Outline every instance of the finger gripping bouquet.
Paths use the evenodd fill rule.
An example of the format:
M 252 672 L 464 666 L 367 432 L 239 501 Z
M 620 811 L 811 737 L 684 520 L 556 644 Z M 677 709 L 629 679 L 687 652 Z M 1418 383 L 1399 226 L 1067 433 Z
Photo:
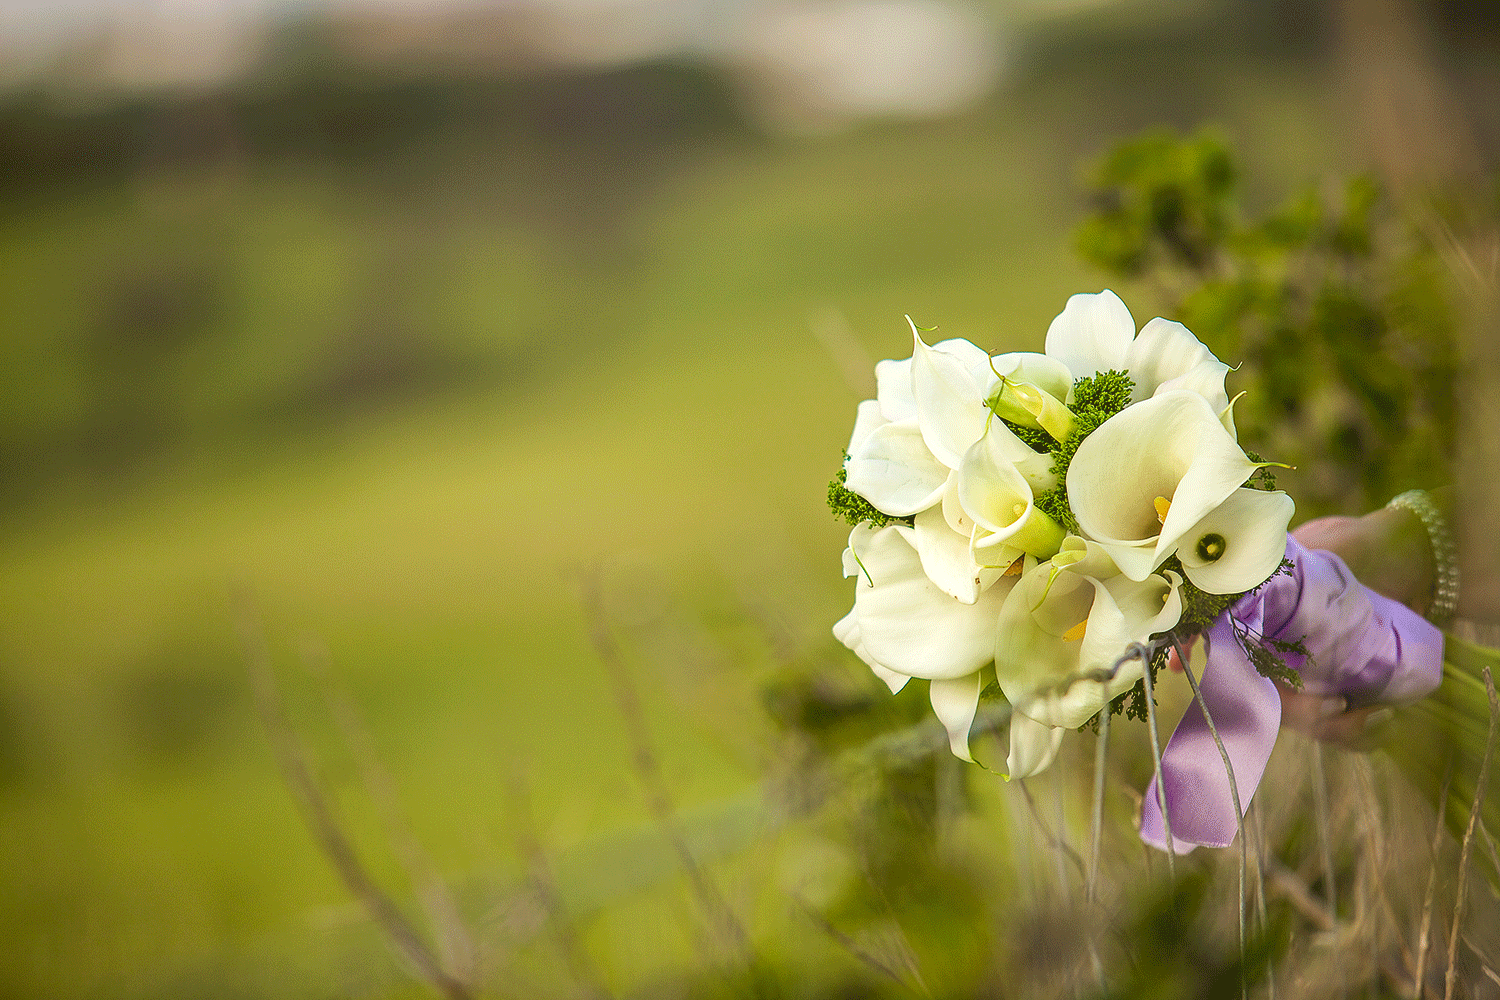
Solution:
M 860 403 L 843 470 L 829 488 L 830 505 L 854 525 L 843 560 L 845 575 L 856 579 L 855 607 L 833 630 L 894 692 L 916 677 L 930 681 L 930 700 L 957 756 L 971 761 L 967 738 L 983 691 L 996 689 L 1012 706 L 1006 769 L 1012 779 L 1036 775 L 1053 761 L 1065 731 L 1085 725 L 1103 710 L 1143 716 L 1142 674 L 1163 662 L 1172 639 L 1204 634 L 1210 647 L 1202 694 L 1233 763 L 1242 808 L 1247 806 L 1268 758 L 1281 715 L 1273 677 L 1300 684 L 1305 678 L 1350 697 L 1421 696 L 1441 671 L 1441 634 L 1413 613 L 1360 587 L 1331 553 L 1308 554 L 1286 535 L 1295 504 L 1274 486 L 1268 463 L 1240 448 L 1224 381 L 1229 369 L 1181 324 L 1157 317 L 1138 331 L 1127 307 L 1112 291 L 1074 295 L 1048 328 L 1043 353 L 989 354 L 961 338 L 928 345 L 914 324 L 912 358 L 876 364 L 877 398 Z M 1229 843 L 1237 825 L 1224 763 L 1193 709 L 1164 753 L 1161 777 L 1178 846 Z M 1142 836 L 1165 846 L 1155 788 L 1147 797 Z M 1437 646 L 1435 656 L 1413 658 L 1402 642 Z M 1148 647 L 1151 657 L 1124 657 L 1135 643 Z M 1366 638 L 1362 645 L 1347 641 L 1353 628 Z M 1332 626 L 1312 609 L 1334 612 Z

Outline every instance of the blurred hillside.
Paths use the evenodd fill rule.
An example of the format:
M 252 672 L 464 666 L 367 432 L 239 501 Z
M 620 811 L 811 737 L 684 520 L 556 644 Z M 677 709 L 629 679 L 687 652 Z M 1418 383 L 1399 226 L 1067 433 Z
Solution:
M 510 989 L 566 996 L 566 963 L 524 951 L 544 921 L 514 904 L 528 862 L 516 781 L 613 992 L 689 992 L 704 963 L 648 824 L 626 729 L 589 642 L 580 584 L 598 578 L 624 632 L 665 777 L 685 812 L 723 819 L 715 850 L 730 854 L 755 843 L 756 824 L 731 809 L 783 764 L 766 684 L 789 664 L 815 664 L 868 699 L 871 684 L 827 634 L 849 600 L 836 559 L 846 533 L 821 502 L 874 359 L 910 353 L 903 313 L 994 350 L 1034 348 L 1069 294 L 1101 285 L 1073 254 L 1081 164 L 1138 129 L 1216 127 L 1239 152 L 1252 207 L 1366 168 L 1320 10 L 1285 1 L 966 7 L 958 20 L 984 25 L 980 72 L 949 106 L 846 98 L 770 63 L 680 37 L 662 55 L 559 58 L 522 14 L 298 18 L 232 30 L 222 61 L 182 72 L 107 73 L 98 36 L 82 39 L 0 95 L 0 648 L 0 994 L 69 996 L 418 996 L 302 828 L 256 718 L 233 608 L 254 606 L 285 678 L 292 713 L 381 875 L 399 870 L 300 660 L 323 648 L 367 721 L 417 833 L 502 957 L 492 959 Z M 1441 4 L 1437 29 L 1493 142 L 1494 32 L 1488 4 Z M 818 843 L 763 847 L 730 872 L 743 897 L 823 864 Z M 777 902 L 760 901 L 768 947 L 822 969 Z M 1146 284 L 1119 290 L 1143 322 L 1162 296 Z M 923 691 L 889 709 L 915 718 Z
M 607 355 L 638 335 L 656 253 L 649 230 L 663 203 L 705 172 L 831 157 L 862 142 L 901 142 L 889 126 L 805 148 L 764 133 L 754 76 L 712 60 L 655 62 L 584 70 L 542 66 L 514 40 L 513 14 L 413 23 L 364 20 L 284 24 L 253 71 L 216 90 L 92 90 L 53 84 L 13 91 L 0 104 L 0 171 L 6 367 L 13 381 L 0 424 L 0 488 L 15 499 L 62 475 L 114 476 L 159 453 L 207 448 L 235 436 L 302 432 L 374 405 L 467 387 L 485 392 L 525 381 L 543 358 L 550 367 Z M 1062 245 L 1075 164 L 1107 139 L 1155 123 L 1190 127 L 1215 117 L 1239 135 L 1257 183 L 1305 182 L 1337 155 L 1306 107 L 1281 109 L 1300 89 L 1326 87 L 1317 31 L 1275 6 L 1235 4 L 1185 15 L 1117 6 L 1084 19 L 1044 21 L 1013 44 L 1013 71 L 1001 91 L 940 134 L 975 143 L 999 129 L 1025 129 L 1025 160 L 1057 178 L 1049 196 L 1063 213 L 1049 227 Z M 944 230 L 949 218 L 910 219 L 898 238 L 985 245 L 980 226 Z M 790 197 L 831 206 L 849 190 L 845 178 L 824 175 Z M 1009 169 L 1004 149 L 953 148 L 970 171 Z M 802 293 L 819 302 L 839 302 L 840 282 L 801 271 Z M 942 186 L 941 174 L 911 176 L 911 188 Z M 839 267 L 839 252 L 817 255 L 822 267 Z M 1280 130 L 1273 143 L 1252 130 Z

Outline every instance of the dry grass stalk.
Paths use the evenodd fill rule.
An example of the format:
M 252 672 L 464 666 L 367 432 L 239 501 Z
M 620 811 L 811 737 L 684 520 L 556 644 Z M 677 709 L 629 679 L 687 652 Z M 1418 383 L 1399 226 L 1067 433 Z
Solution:
M 802 913 L 826 936 L 849 955 L 878 974 L 905 988 L 915 987 L 924 997 L 932 995 L 922 978 L 908 947 L 900 949 L 902 971 L 898 971 L 861 943 L 839 929 L 800 895 L 793 894 L 792 898 Z
M 460 982 L 474 983 L 476 948 L 448 886 L 415 836 L 400 807 L 394 782 L 378 755 L 373 738 L 347 689 L 338 681 L 330 667 L 327 646 L 309 639 L 302 644 L 302 662 L 319 682 L 323 697 L 359 770 L 363 786 L 377 808 L 387 841 L 391 844 L 414 887 L 435 935 L 443 964 Z
M 472 989 L 448 969 L 419 934 L 415 926 L 368 872 L 335 814 L 334 806 L 313 776 L 306 752 L 288 721 L 264 634 L 253 610 L 244 604 L 238 614 L 239 632 L 256 695 L 257 706 L 273 746 L 283 777 L 297 802 L 312 835 L 341 880 L 399 954 L 407 961 L 419 979 L 450 1000 L 472 1000 Z
M 1167 806 L 1163 772 L 1161 743 L 1155 704 L 1154 687 L 1150 664 L 1153 651 L 1144 646 L 1133 644 L 1127 651 L 1127 657 L 1137 655 L 1141 658 L 1143 666 L 1143 684 L 1148 717 L 1148 727 L 1155 771 L 1158 804 L 1161 811 L 1166 848 L 1169 879 L 1175 880 L 1176 854 Z
M 1474 801 L 1461 847 L 1454 912 L 1449 939 L 1444 994 L 1444 1000 L 1452 1000 L 1456 986 L 1458 945 L 1463 919 L 1468 877 L 1468 867 L 1476 828 L 1485 796 L 1489 773 L 1495 752 L 1497 725 L 1500 725 L 1500 708 L 1490 667 L 1484 666 L 1483 673 L 1490 709 L 1490 715 L 1486 746 L 1479 773 Z
M 1431 850 L 1430 867 L 1419 930 L 1412 988 L 1413 998 L 1420 998 L 1424 986 L 1426 960 L 1434 908 L 1434 900 L 1439 864 L 1439 853 L 1444 825 L 1445 812 L 1453 770 L 1453 762 L 1450 758 L 1446 771 L 1442 789 L 1440 793 Z
M 562 957 L 570 975 L 588 996 L 601 1000 L 613 995 L 603 986 L 603 979 L 581 942 L 563 900 L 550 864 L 536 832 L 530 804 L 530 796 L 524 780 L 517 776 L 511 782 L 511 816 L 517 845 L 528 866 L 528 880 L 537 899 L 545 910 Z
M 590 620 L 590 637 L 596 652 L 606 669 L 618 710 L 625 725 L 632 752 L 632 763 L 645 795 L 648 810 L 672 848 L 689 882 L 696 900 L 715 938 L 735 956 L 742 967 L 750 968 L 754 957 L 748 935 L 708 874 L 698 862 L 687 843 L 668 787 L 658 762 L 635 684 L 619 646 L 610 631 L 597 576 L 586 578 L 584 589 L 584 606 Z

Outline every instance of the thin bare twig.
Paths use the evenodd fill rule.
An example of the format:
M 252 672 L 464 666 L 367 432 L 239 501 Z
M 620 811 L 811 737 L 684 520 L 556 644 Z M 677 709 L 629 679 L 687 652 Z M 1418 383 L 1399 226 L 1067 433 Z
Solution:
M 1311 740 L 1311 783 L 1320 859 L 1329 911 L 1337 916 L 1337 895 L 1329 829 L 1328 793 L 1323 750 L 1320 740 Z
M 1091 817 L 1091 848 L 1085 890 L 1086 911 L 1092 915 L 1097 895 L 1097 884 L 1100 865 L 1104 796 L 1111 711 L 1107 705 L 1100 713 L 1099 729 L 1096 743 L 1094 784 Z M 1107 993 L 1107 985 L 1092 926 L 1088 931 L 1087 942 L 1090 959 L 1096 982 L 1101 995 Z
M 1249 812 L 1252 818 L 1255 838 L 1255 865 L 1253 870 L 1256 895 L 1256 908 L 1258 925 L 1262 934 L 1270 933 L 1266 902 L 1266 891 L 1264 881 L 1264 868 L 1269 852 L 1266 842 L 1264 825 L 1259 803 L 1253 799 L 1249 807 Z M 1276 1000 L 1277 993 L 1274 966 L 1268 962 L 1266 969 L 1268 1000 Z
M 1082 859 L 1070 845 L 1053 833 L 1049 825 L 1041 813 L 1032 795 L 1028 785 L 1029 779 L 1018 779 L 1014 784 L 1020 787 L 1034 822 L 1046 841 L 1049 847 L 1059 859 L 1065 856 L 1073 863 L 1082 878 L 1087 878 L 1087 872 Z M 1059 870 L 1059 879 L 1065 900 L 1067 895 L 1065 874 Z
M 1438 857 L 1444 825 L 1444 818 L 1455 761 L 1450 757 L 1447 765 L 1439 799 L 1431 850 L 1432 857 L 1419 930 L 1413 982 L 1413 998 L 1419 998 L 1424 988 L 1426 958 L 1430 934 L 1437 877 Z
M 1481 819 L 1478 829 L 1486 846 L 1489 857 L 1497 879 L 1497 884 L 1500 884 L 1500 852 L 1493 837 Z
M 584 605 L 590 619 L 590 636 L 596 652 L 606 669 L 619 712 L 625 724 L 632 751 L 634 768 L 644 791 L 648 809 L 677 856 L 700 907 L 714 932 L 731 946 L 746 966 L 751 964 L 753 954 L 747 934 L 715 884 L 695 858 L 684 837 L 667 784 L 659 766 L 635 684 L 618 645 L 609 629 L 597 575 L 586 579 L 583 591 Z
M 800 895 L 793 893 L 792 898 L 803 914 L 831 940 L 855 959 L 877 973 L 888 978 L 900 986 L 905 987 L 909 985 L 908 979 L 854 939 L 840 930 Z M 908 958 L 903 964 L 911 978 L 924 996 L 932 996 L 918 970 Z
M 552 870 L 535 829 L 531 808 L 529 791 L 523 779 L 518 774 L 512 781 L 510 790 L 511 804 L 510 811 L 517 845 L 528 866 L 528 879 L 539 901 L 546 910 L 564 962 L 572 978 L 581 985 L 588 995 L 602 1000 L 612 995 L 603 985 L 602 977 L 585 950 L 563 901 Z
M 1175 880 L 1175 848 L 1166 799 L 1161 743 L 1154 697 L 1154 685 L 1151 669 L 1151 657 L 1155 654 L 1151 648 L 1140 644 L 1133 644 L 1127 650 L 1127 656 L 1139 656 L 1143 666 L 1143 685 L 1148 718 L 1148 727 L 1154 763 L 1158 804 L 1161 811 L 1166 848 L 1169 879 Z
M 1110 725 L 1110 713 L 1107 708 L 1100 713 L 1099 731 L 1096 743 L 1095 768 L 1091 823 L 1091 849 L 1086 884 L 1086 902 L 1091 905 L 1096 899 L 1101 850 L 1103 814 L 1108 744 Z
M 288 722 L 263 631 L 251 607 L 242 604 L 238 616 L 240 636 L 256 693 L 256 702 L 284 778 L 298 804 L 311 833 L 343 883 L 400 954 L 412 966 L 419 978 L 450 1000 L 470 1000 L 473 994 L 466 985 L 446 970 L 406 916 L 368 872 L 334 814 L 334 807 L 313 777 L 303 747 Z
M 1471 934 L 1463 933 L 1463 944 L 1468 948 L 1478 965 L 1481 973 L 1493 981 L 1500 983 L 1500 975 L 1487 962 L 1487 952 L 1482 950 Z
M 1320 861 L 1323 877 L 1328 912 L 1336 923 L 1338 917 L 1337 890 L 1330 836 L 1327 777 L 1321 740 L 1311 740 L 1311 785 Z M 1344 968 L 1341 962 L 1338 966 L 1339 997 L 1347 997 L 1348 989 Z
M 1076 853 L 1068 843 L 1065 810 L 1062 791 L 1062 785 L 1055 770 L 1051 780 L 1058 843 L 1061 847 L 1066 848 L 1069 854 L 1076 857 Z M 1054 862 L 1060 890 L 1060 899 L 1065 906 L 1069 902 L 1070 892 L 1066 871 L 1061 850 L 1054 854 Z M 1078 866 L 1082 875 L 1083 871 L 1080 857 Z
M 374 740 L 348 691 L 332 673 L 327 646 L 309 639 L 302 644 L 302 662 L 319 682 L 325 701 L 360 772 L 363 785 L 377 808 L 385 833 L 417 891 L 419 899 L 436 934 L 440 957 L 456 979 L 471 985 L 474 981 L 476 948 L 448 886 L 410 828 L 401 809 L 392 778 L 379 757 Z
M 1457 968 L 1457 951 L 1466 902 L 1468 866 L 1476 827 L 1484 801 L 1489 773 L 1495 751 L 1497 727 L 1500 723 L 1500 704 L 1490 669 L 1487 664 L 1482 671 L 1490 708 L 1490 715 L 1486 746 L 1479 773 L 1474 800 L 1461 847 L 1454 914 L 1450 931 L 1445 979 L 1444 1000 L 1452 1000 L 1456 984 Z

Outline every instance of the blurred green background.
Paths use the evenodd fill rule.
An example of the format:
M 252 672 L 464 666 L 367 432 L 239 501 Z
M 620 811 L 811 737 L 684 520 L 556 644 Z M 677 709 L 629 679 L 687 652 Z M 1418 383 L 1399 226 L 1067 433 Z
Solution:
M 305 7 L 233 21 L 257 46 L 218 75 L 178 80 L 175 41 L 132 15 L 55 38 L 43 57 L 13 49 L 0 115 L 0 834 L 0 994 L 55 996 L 426 996 L 390 955 L 304 829 L 257 715 L 239 629 L 261 621 L 298 731 L 373 869 L 403 901 L 412 894 L 304 661 L 323 654 L 364 718 L 417 838 L 455 890 L 500 992 L 569 993 L 566 962 L 526 951 L 543 919 L 515 904 L 533 838 L 555 870 L 608 989 L 647 992 L 699 958 L 669 860 L 661 861 L 623 718 L 594 649 L 583 591 L 597 585 L 641 696 L 664 779 L 685 816 L 705 815 L 756 933 L 795 957 L 798 921 L 752 890 L 824 866 L 818 843 L 759 837 L 732 808 L 788 763 L 764 692 L 790 661 L 853 676 L 828 630 L 850 601 L 837 559 L 846 532 L 822 503 L 875 359 L 909 354 L 904 314 L 994 350 L 1035 349 L 1068 295 L 1107 283 L 1074 253 L 1085 164 L 1143 128 L 1215 129 L 1239 155 L 1245 204 L 1261 208 L 1368 167 L 1324 8 L 1292 2 L 995 3 L 955 13 L 960 48 L 912 58 L 934 74 L 967 51 L 977 74 L 946 102 L 835 101 L 819 67 L 774 68 L 767 54 L 820 38 L 795 19 L 755 49 L 725 43 L 761 23 L 737 7 L 711 35 L 645 52 L 564 58 L 523 32 L 527 9 Z M 1437 27 L 1481 85 L 1494 62 L 1461 14 Z M 850 58 L 879 68 L 880 53 L 947 35 L 900 21 L 920 4 L 880 6 L 901 43 Z M 1167 297 L 1145 281 L 1118 289 L 1143 323 Z M 833 18 L 834 39 L 861 34 L 851 7 Z

